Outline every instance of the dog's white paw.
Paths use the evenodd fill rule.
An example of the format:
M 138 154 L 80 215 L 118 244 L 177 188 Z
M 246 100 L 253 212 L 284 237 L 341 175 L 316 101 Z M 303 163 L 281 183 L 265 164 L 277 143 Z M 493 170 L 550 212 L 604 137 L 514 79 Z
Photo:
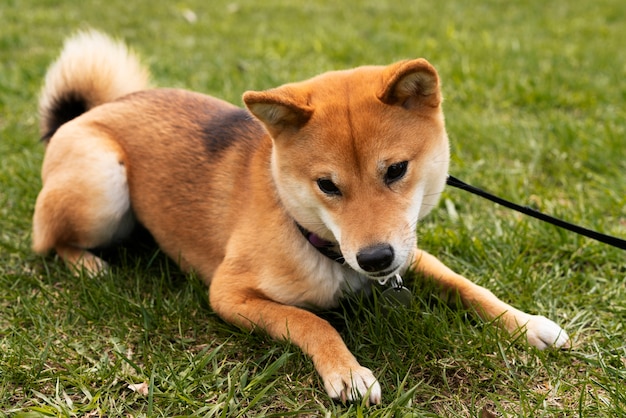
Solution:
M 527 339 L 530 344 L 541 350 L 551 347 L 562 348 L 568 348 L 570 345 L 570 340 L 568 335 L 565 330 L 564 330 L 553 321 L 543 316 L 537 315 L 532 315 L 529 320 L 525 325 Z
M 95 278 L 106 274 L 110 268 L 108 263 L 100 258 L 86 251 L 85 251 L 81 257 L 75 262 L 70 261 L 66 261 L 66 264 L 71 271 L 73 275 L 77 277 L 83 274 L 89 277 Z
M 352 401 L 363 398 L 367 396 L 369 404 L 380 404 L 382 395 L 380 384 L 369 369 L 360 366 L 352 369 L 347 369 L 343 372 L 333 372 L 324 378 L 325 389 L 330 397 L 336 399 L 340 399 L 343 401 Z

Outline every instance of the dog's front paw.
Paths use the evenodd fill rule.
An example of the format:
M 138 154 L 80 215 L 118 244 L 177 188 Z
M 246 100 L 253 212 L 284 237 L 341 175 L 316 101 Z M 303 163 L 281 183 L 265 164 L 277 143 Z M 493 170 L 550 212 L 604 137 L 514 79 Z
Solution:
M 354 368 L 347 368 L 341 371 L 335 371 L 331 373 L 323 378 L 326 391 L 332 399 L 341 399 L 343 402 L 348 401 L 353 401 L 368 396 L 368 403 L 377 404 L 381 403 L 381 388 L 379 383 L 370 370 L 364 367 L 359 366 Z
M 544 316 L 536 315 L 532 315 L 525 326 L 527 339 L 530 344 L 539 349 L 542 350 L 552 346 L 558 348 L 568 348 L 570 345 L 570 340 L 568 335 L 565 330 L 564 330 L 554 322 Z

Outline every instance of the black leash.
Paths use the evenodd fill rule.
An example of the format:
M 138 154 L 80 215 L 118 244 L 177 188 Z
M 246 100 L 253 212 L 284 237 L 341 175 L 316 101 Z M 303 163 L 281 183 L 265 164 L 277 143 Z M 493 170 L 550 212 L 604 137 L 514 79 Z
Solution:
M 545 214 L 529 207 L 516 204 L 501 198 L 476 187 L 467 184 L 453 176 L 449 175 L 446 182 L 450 186 L 461 189 L 482 197 L 498 204 L 543 221 L 557 226 L 576 233 L 610 245 L 621 249 L 626 250 L 626 240 L 600 233 L 562 220 Z

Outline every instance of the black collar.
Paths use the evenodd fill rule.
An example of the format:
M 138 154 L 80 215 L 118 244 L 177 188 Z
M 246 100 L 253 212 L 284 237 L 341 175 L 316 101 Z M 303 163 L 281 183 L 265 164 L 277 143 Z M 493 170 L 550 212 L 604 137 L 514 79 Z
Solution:
M 313 247 L 323 255 L 332 260 L 341 264 L 345 264 L 345 260 L 343 256 L 338 247 L 338 245 L 323 239 L 314 233 L 307 230 L 300 225 L 296 221 L 296 225 L 301 233 Z

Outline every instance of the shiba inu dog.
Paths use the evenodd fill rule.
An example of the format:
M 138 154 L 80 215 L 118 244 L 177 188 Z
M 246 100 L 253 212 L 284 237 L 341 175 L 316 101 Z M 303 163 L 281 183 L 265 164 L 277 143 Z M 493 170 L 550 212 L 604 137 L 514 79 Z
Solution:
M 262 329 L 274 338 L 290 340 L 310 356 L 330 397 L 350 400 L 366 396 L 370 403 L 381 403 L 381 387 L 371 370 L 362 367 L 330 324 L 312 312 L 316 309 L 334 307 L 349 292 L 367 292 L 373 282 L 384 281 L 411 268 L 438 283 L 444 290 L 459 296 L 464 305 L 486 320 L 494 320 L 511 334 L 524 333 L 529 343 L 539 348 L 568 345 L 568 335 L 551 320 L 513 308 L 482 287 L 457 274 L 416 245 L 416 223 L 434 207 L 445 185 L 449 161 L 449 146 L 445 128 L 439 77 L 435 69 L 424 58 L 326 73 L 302 82 L 288 84 L 266 91 L 248 91 L 243 96 L 245 110 L 210 96 L 182 90 L 149 88 L 148 73 L 125 45 L 97 32 L 87 30 L 67 40 L 59 59 L 48 70 L 40 101 L 41 131 L 47 147 L 42 170 L 43 185 L 34 212 L 33 249 L 40 254 L 55 251 L 71 268 L 97 275 L 107 265 L 88 250 L 108 245 L 128 235 L 136 221 L 149 230 L 163 251 L 185 270 L 198 273 L 208 285 L 212 308 L 226 321 L 241 327 Z

